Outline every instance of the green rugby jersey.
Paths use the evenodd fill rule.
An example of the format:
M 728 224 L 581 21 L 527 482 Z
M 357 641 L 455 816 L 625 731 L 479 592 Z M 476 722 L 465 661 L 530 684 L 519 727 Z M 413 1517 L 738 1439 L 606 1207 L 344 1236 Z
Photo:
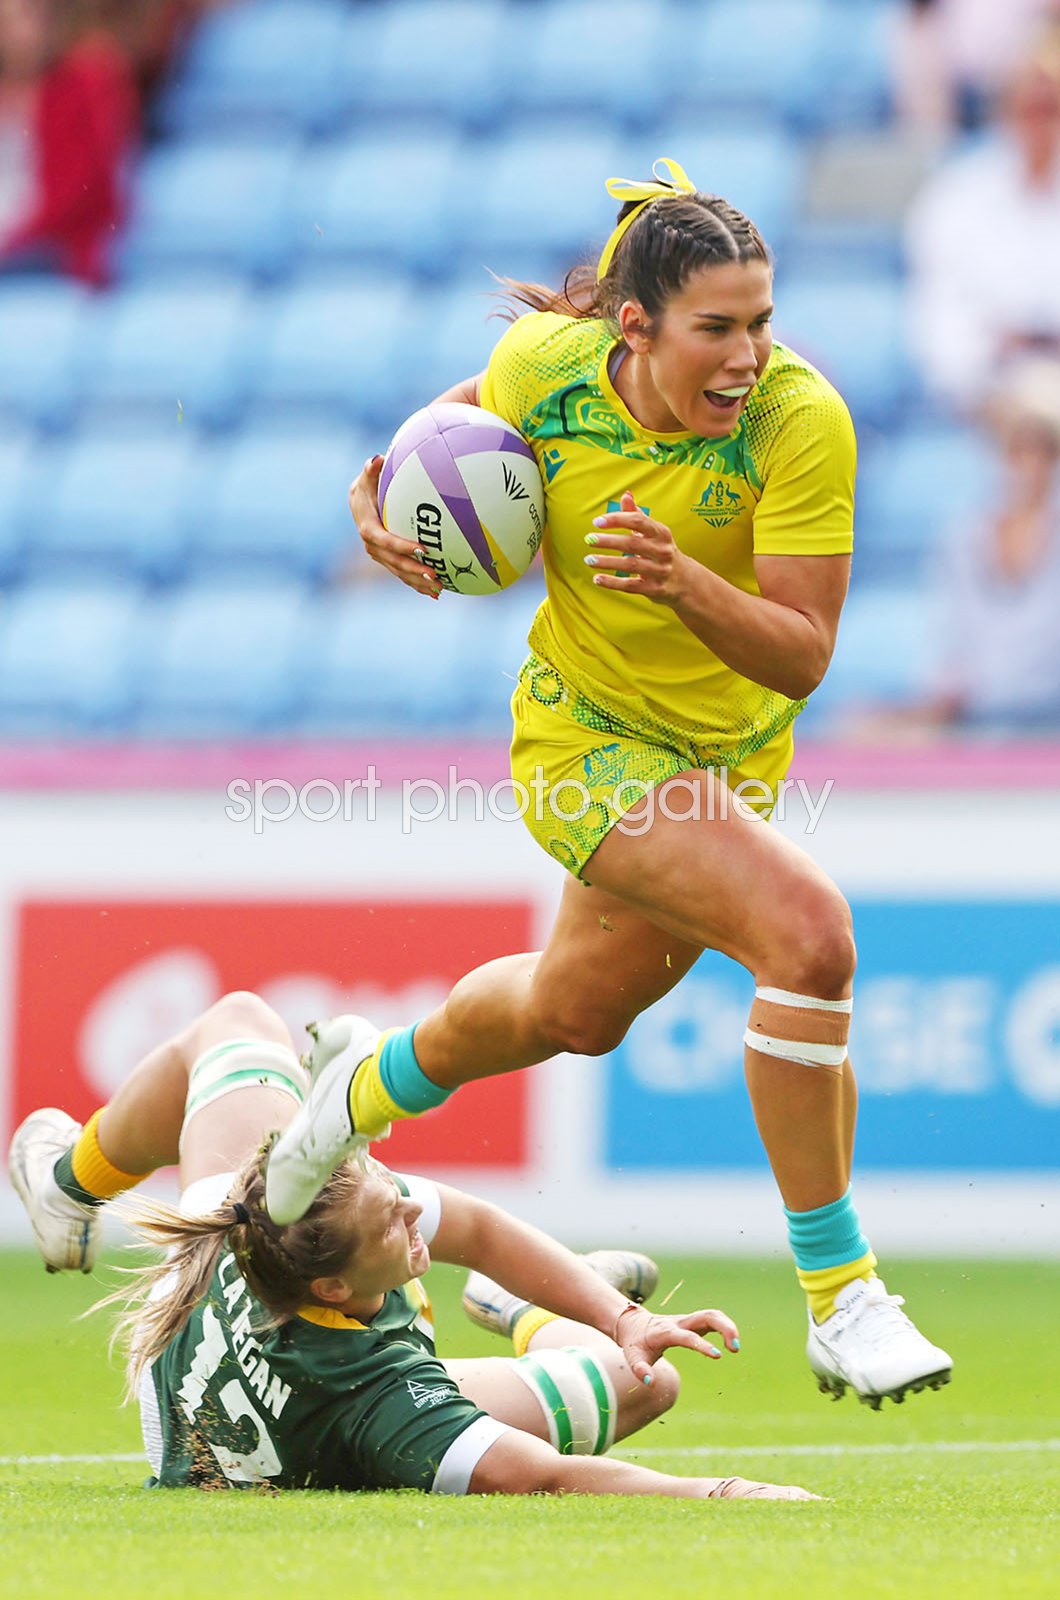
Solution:
M 429 1301 L 418 1281 L 389 1292 L 378 1315 L 365 1325 L 332 1309 L 310 1307 L 278 1327 L 268 1327 L 268 1314 L 252 1296 L 229 1249 L 222 1252 L 208 1291 L 185 1325 L 153 1363 L 141 1391 L 145 1439 L 159 1486 L 270 1485 L 281 1488 L 366 1489 L 413 1487 L 436 1492 L 464 1493 L 477 1461 L 506 1429 L 462 1396 L 435 1353 Z

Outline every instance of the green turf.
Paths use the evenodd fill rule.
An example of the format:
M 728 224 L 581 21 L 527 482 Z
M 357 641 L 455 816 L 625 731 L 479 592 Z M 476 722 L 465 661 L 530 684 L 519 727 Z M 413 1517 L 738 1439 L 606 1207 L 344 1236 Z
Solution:
M 237 1593 L 259 1600 L 308 1584 L 427 1600 L 519 1592 L 564 1597 L 713 1592 L 734 1600 L 843 1596 L 954 1600 L 1057 1595 L 1060 1581 L 1060 1407 L 1055 1358 L 1060 1268 L 1015 1264 L 889 1263 L 888 1278 L 930 1335 L 955 1352 L 953 1387 L 874 1413 L 848 1399 L 837 1405 L 816 1394 L 802 1358 L 801 1305 L 784 1263 L 667 1261 L 662 1289 L 684 1278 L 672 1306 L 722 1305 L 740 1321 L 744 1352 L 716 1364 L 679 1357 L 685 1383 L 677 1408 L 640 1437 L 646 1465 L 681 1473 L 738 1473 L 803 1484 L 831 1498 L 821 1505 L 631 1500 L 438 1500 L 412 1493 L 379 1495 L 143 1493 L 144 1467 L 128 1462 L 0 1465 L 0 1594 L 118 1600 Z M 0 1253 L 5 1328 L 0 1338 L 0 1456 L 131 1452 L 140 1446 L 136 1416 L 117 1409 L 119 1377 L 106 1360 L 106 1319 L 72 1320 L 101 1290 L 92 1280 L 50 1278 L 26 1254 Z M 449 1354 L 502 1353 L 499 1342 L 467 1326 L 456 1309 L 456 1276 L 436 1268 L 430 1282 Z

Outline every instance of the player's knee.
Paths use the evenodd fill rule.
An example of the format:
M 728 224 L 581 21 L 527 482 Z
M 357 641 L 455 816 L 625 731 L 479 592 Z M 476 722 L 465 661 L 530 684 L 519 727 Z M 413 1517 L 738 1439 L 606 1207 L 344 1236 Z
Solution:
M 790 920 L 786 919 L 785 980 L 781 986 L 796 992 L 825 999 L 838 998 L 848 993 L 856 965 L 856 952 L 850 908 L 838 890 L 830 885 L 829 890 L 806 893 L 791 910 Z
M 655 1363 L 653 1370 L 653 1381 L 651 1387 L 641 1386 L 647 1399 L 647 1420 L 654 1420 L 670 1409 L 677 1401 L 680 1391 L 680 1376 L 676 1368 L 663 1357 Z
M 251 991 L 240 990 L 226 993 L 209 1009 L 204 1019 L 228 1032 L 231 1037 L 258 1038 L 286 1042 L 288 1037 L 286 1026 L 276 1011 L 259 995 Z
M 573 1012 L 569 1014 L 552 1015 L 543 1024 L 554 1053 L 566 1052 L 578 1055 L 593 1056 L 605 1055 L 616 1048 L 624 1038 L 632 1019 L 624 1015 L 619 1017 L 589 1012 Z

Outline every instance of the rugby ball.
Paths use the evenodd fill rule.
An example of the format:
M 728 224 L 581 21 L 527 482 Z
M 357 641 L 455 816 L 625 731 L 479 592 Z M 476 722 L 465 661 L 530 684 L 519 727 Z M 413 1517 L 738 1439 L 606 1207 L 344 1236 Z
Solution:
M 415 541 L 425 553 L 424 566 L 435 572 L 443 589 L 467 595 L 490 594 L 509 587 L 526 571 L 540 546 L 544 525 L 544 492 L 533 451 L 521 435 L 499 416 L 473 405 L 447 402 L 432 405 L 415 412 L 395 435 L 386 454 L 379 483 L 379 504 L 383 523 L 392 533 Z

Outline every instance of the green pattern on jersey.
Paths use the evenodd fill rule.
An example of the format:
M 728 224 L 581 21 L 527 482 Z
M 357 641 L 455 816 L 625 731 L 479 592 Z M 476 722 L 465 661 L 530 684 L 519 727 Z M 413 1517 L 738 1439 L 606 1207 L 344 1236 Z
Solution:
M 439 1463 L 454 1440 L 483 1413 L 461 1394 L 436 1357 L 418 1288 L 390 1290 L 378 1315 L 365 1326 L 331 1311 L 312 1321 L 298 1315 L 276 1328 L 249 1291 L 230 1251 L 222 1254 L 207 1294 L 152 1367 L 165 1447 L 159 1481 L 162 1486 L 268 1483 L 277 1487 L 343 1489 L 406 1487 L 431 1489 Z

